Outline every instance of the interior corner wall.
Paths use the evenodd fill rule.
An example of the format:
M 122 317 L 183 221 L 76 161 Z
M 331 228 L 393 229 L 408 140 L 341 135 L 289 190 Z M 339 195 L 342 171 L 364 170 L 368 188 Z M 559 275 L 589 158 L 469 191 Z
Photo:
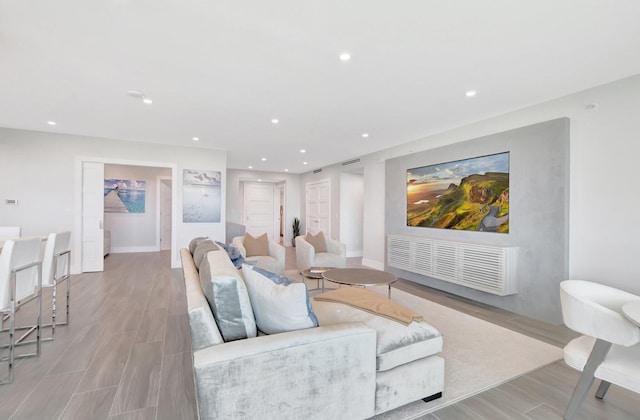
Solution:
M 174 146 L 45 132 L 0 128 L 0 167 L 4 176 L 0 178 L 0 223 L 22 226 L 23 235 L 45 235 L 53 231 L 72 230 L 72 265 L 78 273 L 80 265 L 77 258 L 79 245 L 74 240 L 77 219 L 82 217 L 77 212 L 76 200 L 80 193 L 75 188 L 81 188 L 77 164 L 81 159 L 89 158 L 108 163 L 119 163 L 144 162 L 150 166 L 162 166 L 173 165 L 178 169 L 174 183 L 177 189 L 176 214 L 177 223 L 172 260 L 173 267 L 180 267 L 179 249 L 188 245 L 194 236 L 209 236 L 218 240 L 225 240 L 225 225 L 226 191 L 224 182 L 226 175 L 226 151 Z M 191 169 L 221 171 L 222 181 L 221 223 L 182 223 L 182 173 L 183 169 Z M 3 203 L 9 198 L 20 200 L 18 206 L 8 206 Z
M 340 241 L 348 244 L 347 249 L 347 257 L 361 257 L 363 252 L 363 207 L 364 177 L 362 174 L 343 172 L 340 178 L 340 199 L 339 203 L 340 207 Z
M 559 300 L 559 283 L 568 276 L 569 178 L 569 119 L 563 118 L 400 157 L 386 161 L 386 225 L 388 234 L 399 234 L 487 245 L 518 247 L 517 272 L 517 295 L 499 296 L 425 276 L 389 267 L 385 268 L 400 277 L 534 318 L 556 323 L 561 319 Z M 407 169 L 499 153 L 510 152 L 509 177 L 509 233 L 499 233 L 416 227 L 406 226 L 407 214 L 406 193 Z
M 105 179 L 119 179 L 145 181 L 145 213 L 114 213 L 104 212 L 104 228 L 111 230 L 111 253 L 136 252 L 148 252 L 159 251 L 158 245 L 157 218 L 157 176 L 171 177 L 171 168 L 166 168 L 105 164 L 104 169 Z

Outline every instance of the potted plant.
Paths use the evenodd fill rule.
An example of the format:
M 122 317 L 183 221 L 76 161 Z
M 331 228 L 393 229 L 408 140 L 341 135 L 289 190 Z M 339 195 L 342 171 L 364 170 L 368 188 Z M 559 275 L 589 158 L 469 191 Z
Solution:
M 296 237 L 299 236 L 300 232 L 300 221 L 296 216 L 293 220 L 292 228 L 293 230 L 292 246 L 294 247 L 296 246 L 295 241 Z

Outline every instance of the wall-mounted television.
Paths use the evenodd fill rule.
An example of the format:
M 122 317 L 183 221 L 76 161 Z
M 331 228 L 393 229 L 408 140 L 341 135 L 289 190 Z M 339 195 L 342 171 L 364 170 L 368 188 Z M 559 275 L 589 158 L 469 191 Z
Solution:
M 499 153 L 408 169 L 406 179 L 407 215 L 407 226 L 505 233 L 509 233 L 509 152 Z

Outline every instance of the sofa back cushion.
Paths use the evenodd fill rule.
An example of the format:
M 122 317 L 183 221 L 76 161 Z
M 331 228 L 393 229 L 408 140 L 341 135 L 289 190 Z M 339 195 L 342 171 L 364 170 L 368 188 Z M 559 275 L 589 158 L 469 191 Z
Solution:
M 195 266 L 199 270 L 202 263 L 206 256 L 208 252 L 221 250 L 211 239 L 206 239 L 199 242 L 196 247 L 193 254 L 193 258 Z
M 325 238 L 322 230 L 315 235 L 311 234 L 310 233 L 306 235 L 306 241 L 313 246 L 316 253 L 327 252 L 327 248 Z
M 228 244 L 228 245 L 218 241 L 214 242 L 220 247 L 226 251 L 231 261 L 234 265 L 236 269 L 241 269 L 242 265 L 245 261 L 239 249 L 232 244 Z
M 186 293 L 188 308 L 187 307 L 192 340 L 191 341 L 193 352 L 204 348 L 223 343 L 224 341 L 220 333 L 212 313 L 208 302 L 204 294 L 200 283 L 199 274 L 196 268 L 191 253 L 186 249 L 181 249 L 181 256 Z
M 306 284 L 293 282 L 287 278 L 244 263 L 243 271 L 256 320 L 259 330 L 267 334 L 304 329 L 318 326 L 318 322 L 310 304 Z
M 191 255 L 193 256 L 193 255 L 198 244 L 202 241 L 208 239 L 207 237 L 196 237 L 190 241 L 188 248 Z
M 245 236 L 243 245 L 244 245 L 246 252 L 246 257 L 257 256 L 269 256 L 269 242 L 267 234 L 265 233 L 257 237 L 253 237 L 252 235 L 247 233 Z
M 247 289 L 242 278 L 231 262 L 225 250 L 208 252 L 200 268 L 199 273 L 201 286 L 209 304 L 219 330 L 225 342 L 257 336 L 256 324 Z

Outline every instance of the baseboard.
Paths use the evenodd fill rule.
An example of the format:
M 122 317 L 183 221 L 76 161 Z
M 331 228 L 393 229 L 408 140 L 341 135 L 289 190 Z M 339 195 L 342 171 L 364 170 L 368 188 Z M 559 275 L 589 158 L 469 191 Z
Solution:
M 127 247 L 116 247 L 112 246 L 110 252 L 111 253 L 126 253 L 149 252 L 155 252 L 159 251 L 159 247 L 155 246 L 149 246 Z
M 384 263 L 377 261 L 364 258 L 362 260 L 362 265 L 376 269 L 380 270 L 384 270 Z

